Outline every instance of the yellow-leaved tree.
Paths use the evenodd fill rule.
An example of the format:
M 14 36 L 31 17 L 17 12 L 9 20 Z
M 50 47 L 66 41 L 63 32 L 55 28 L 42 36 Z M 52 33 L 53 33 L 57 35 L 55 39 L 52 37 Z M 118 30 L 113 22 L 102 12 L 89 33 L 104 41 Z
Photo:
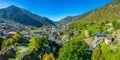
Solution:
M 43 60 L 55 60 L 53 53 L 48 53 L 50 54 L 46 53 L 43 55 Z

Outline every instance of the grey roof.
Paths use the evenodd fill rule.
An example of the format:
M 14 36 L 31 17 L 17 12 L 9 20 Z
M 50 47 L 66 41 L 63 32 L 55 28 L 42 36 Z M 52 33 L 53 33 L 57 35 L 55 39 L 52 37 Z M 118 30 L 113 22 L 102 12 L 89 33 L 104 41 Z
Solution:
M 60 45 L 62 45 L 66 43 L 66 41 L 58 40 L 55 41 L 55 42 Z
M 96 33 L 95 36 L 100 37 L 106 37 L 106 34 L 102 33 Z
M 107 35 L 106 38 L 107 39 L 109 40 L 112 39 L 112 35 Z

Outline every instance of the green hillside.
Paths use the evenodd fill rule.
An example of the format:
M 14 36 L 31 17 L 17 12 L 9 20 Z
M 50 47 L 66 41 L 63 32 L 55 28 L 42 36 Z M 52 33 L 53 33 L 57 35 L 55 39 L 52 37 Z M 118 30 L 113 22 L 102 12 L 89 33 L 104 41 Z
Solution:
M 48 26 L 55 25 L 54 22 L 49 19 L 45 17 L 39 16 L 30 12 L 25 9 L 17 7 L 12 5 L 13 6 L 10 6 L 6 8 L 0 9 L 0 18 L 4 18 L 4 19 L 16 22 L 20 23 L 24 25 L 29 25 L 37 27 Z
M 116 2 L 109 3 L 109 4 L 105 6 L 98 9 L 92 11 L 92 13 L 91 13 L 87 16 L 82 19 L 78 22 L 71 24 L 71 27 L 69 28 L 73 28 L 77 29 L 78 27 L 79 30 L 82 29 L 83 26 L 90 26 L 92 24 L 100 24 L 100 22 L 106 21 L 110 21 L 108 22 L 115 20 L 120 20 L 120 12 L 119 14 L 120 6 L 120 2 L 116 1 Z
M 69 16 L 62 19 L 58 22 L 58 27 L 62 26 L 73 23 L 74 22 L 78 21 L 87 16 L 92 12 L 88 12 L 80 15 L 74 16 Z
M 92 42 L 94 41 L 94 37 L 96 33 L 100 32 L 108 34 L 111 34 L 112 36 L 112 43 L 110 44 L 106 44 L 105 40 L 103 38 L 103 41 L 99 43 L 95 49 L 93 51 L 91 58 L 91 60 L 118 60 L 120 59 L 120 55 L 119 51 L 120 47 L 119 48 L 120 42 L 119 38 L 120 39 L 118 36 L 120 36 L 119 32 L 120 30 L 120 12 L 119 14 L 120 6 L 120 2 L 119 0 L 115 0 L 117 1 L 112 2 L 105 6 L 92 11 L 92 13 L 91 13 L 87 16 L 80 20 L 78 21 L 80 22 L 76 22 L 70 25 L 68 30 L 67 31 L 73 30 L 77 31 L 81 31 L 83 33 L 79 34 L 83 37 L 81 38 L 84 39 L 90 47 L 89 43 L 90 44 L 91 43 L 87 41 L 92 41 Z M 87 34 L 86 32 L 87 30 Z M 93 39 L 90 39 L 91 38 Z

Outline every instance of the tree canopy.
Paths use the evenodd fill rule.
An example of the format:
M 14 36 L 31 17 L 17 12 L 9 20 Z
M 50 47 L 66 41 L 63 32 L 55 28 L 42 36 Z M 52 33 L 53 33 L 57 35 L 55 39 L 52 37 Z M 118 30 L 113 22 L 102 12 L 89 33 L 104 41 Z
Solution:
M 31 40 L 32 43 L 31 43 L 34 47 L 37 52 L 39 49 L 41 49 L 41 51 L 44 46 L 45 42 L 48 38 L 45 36 L 34 36 Z
M 54 56 L 51 52 L 50 54 L 45 53 L 43 56 L 43 60 L 55 60 Z
M 13 35 L 13 37 L 8 39 L 9 40 L 4 40 L 2 43 L 2 47 L 13 45 L 16 43 L 19 43 L 21 41 L 22 37 L 20 34 L 17 34 Z
M 88 59 L 89 60 L 90 58 L 90 51 L 88 46 L 85 42 L 85 41 L 82 40 L 78 37 L 79 38 L 75 38 L 71 40 L 68 42 L 66 43 L 68 44 L 66 44 L 61 48 L 59 53 L 58 60 L 84 60 Z

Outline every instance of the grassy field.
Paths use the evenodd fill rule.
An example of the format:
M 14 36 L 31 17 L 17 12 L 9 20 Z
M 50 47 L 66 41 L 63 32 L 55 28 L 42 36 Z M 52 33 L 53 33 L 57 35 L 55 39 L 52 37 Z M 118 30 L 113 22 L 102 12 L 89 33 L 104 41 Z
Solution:
M 37 32 L 41 32 L 43 30 L 37 29 L 35 30 L 30 30 L 30 33 Z

